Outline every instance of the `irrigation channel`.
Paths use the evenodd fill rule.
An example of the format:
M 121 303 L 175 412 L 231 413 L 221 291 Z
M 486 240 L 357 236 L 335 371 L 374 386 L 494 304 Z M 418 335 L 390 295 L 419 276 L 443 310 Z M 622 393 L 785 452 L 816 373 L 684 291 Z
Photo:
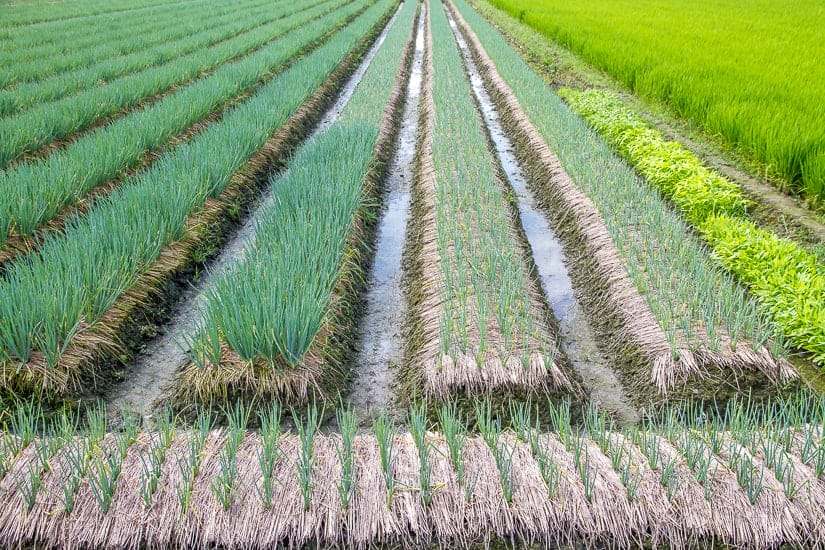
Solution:
M 406 303 L 402 285 L 403 273 L 402 259 L 410 213 L 411 189 L 418 138 L 419 118 L 419 99 L 421 95 L 424 48 L 424 22 L 426 18 L 426 4 L 422 4 L 417 30 L 414 56 L 410 72 L 403 116 L 396 144 L 396 151 L 391 160 L 384 185 L 384 208 L 377 228 L 374 258 L 368 281 L 365 312 L 361 322 L 359 343 L 356 364 L 350 386 L 349 398 L 359 416 L 364 418 L 377 408 L 387 405 L 394 379 L 394 369 L 401 363 L 403 351 L 402 330 L 406 309 Z
M 609 411 L 621 421 L 635 423 L 639 418 L 638 412 L 631 403 L 608 361 L 598 348 L 594 330 L 590 325 L 576 295 L 568 272 L 562 247 L 539 208 L 536 199 L 528 187 L 523 170 L 513 151 L 512 142 L 502 127 L 497 109 L 485 86 L 468 46 L 451 13 L 447 11 L 448 19 L 461 53 L 477 103 L 497 158 L 516 199 L 522 228 L 532 254 L 532 258 L 539 276 L 543 293 L 558 323 L 561 348 L 581 378 L 594 403 Z
M 176 298 L 167 321 L 157 328 L 158 336 L 146 343 L 146 350 L 124 367 L 121 383 L 112 386 L 105 396 L 106 409 L 110 411 L 126 410 L 149 417 L 162 400 L 177 371 L 190 361 L 185 337 L 192 335 L 198 328 L 197 322 L 206 298 L 213 287 L 213 281 L 243 257 L 255 234 L 255 228 L 274 200 L 270 187 L 266 186 L 257 204 L 249 211 L 245 221 L 229 237 L 221 250 Z M 399 7 L 365 55 L 359 66 L 346 82 L 333 104 L 328 108 L 307 138 L 311 139 L 327 130 L 336 122 L 397 18 Z

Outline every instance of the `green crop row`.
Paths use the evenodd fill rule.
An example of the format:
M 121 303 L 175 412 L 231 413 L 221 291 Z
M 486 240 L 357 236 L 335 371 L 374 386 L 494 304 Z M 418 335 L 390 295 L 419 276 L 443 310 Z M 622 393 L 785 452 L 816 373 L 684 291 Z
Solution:
M 750 220 L 745 219 L 747 202 L 737 185 L 702 165 L 701 161 L 676 142 L 668 141 L 657 131 L 651 129 L 630 109 L 611 93 L 594 90 L 585 91 L 563 90 L 561 94 L 573 108 L 587 120 L 651 183 L 670 199 L 713 248 L 715 257 L 742 281 L 764 306 L 792 346 L 812 352 L 816 364 L 825 367 L 825 271 L 814 256 L 803 250 L 798 244 L 756 227 Z
M 610 74 L 643 98 L 662 101 L 673 111 L 763 165 L 763 170 L 781 176 L 792 188 L 813 202 L 825 201 L 825 84 L 825 64 L 820 62 L 825 54 L 821 31 L 825 23 L 821 3 L 816 0 L 755 0 L 746 4 L 708 0 L 679 4 L 661 0 L 613 0 L 582 5 L 575 0 L 537 0 L 526 6 L 515 0 L 495 0 L 491 2 Z
M 54 24 L 76 23 L 80 22 L 87 23 L 95 22 L 99 18 L 115 15 L 127 15 L 133 17 L 151 7 L 169 5 L 168 0 L 141 0 L 140 5 L 136 6 L 134 2 L 123 0 L 117 0 L 101 4 L 75 0 L 53 5 L 46 9 L 39 5 L 4 6 L 4 22 L 8 27 L 6 31 L 7 35 L 35 29 L 50 30 Z M 175 3 L 183 6 L 194 3 L 184 0 Z
M 441 6 L 435 3 L 431 13 L 434 69 L 432 93 L 435 112 L 433 127 L 432 157 L 435 176 L 435 215 L 441 284 L 439 288 L 441 308 L 439 357 L 426 357 L 440 365 L 442 355 L 455 359 L 460 355 L 474 357 L 482 370 L 487 357 L 497 357 L 504 363 L 512 354 L 527 363 L 534 352 L 544 354 L 547 368 L 553 363 L 554 343 L 533 310 L 533 288 L 512 223 L 512 211 L 506 194 L 497 176 L 480 117 L 476 109 L 453 33 Z
M 212 71 L 229 61 L 246 55 L 262 47 L 286 31 L 296 26 L 297 21 L 305 22 L 300 13 L 288 18 L 277 20 L 203 50 L 192 53 L 160 66 L 151 68 L 113 80 L 109 83 L 57 101 L 41 104 L 20 114 L 0 120 L 0 165 L 4 165 L 24 152 L 34 150 L 56 139 L 60 139 L 84 129 L 99 119 L 116 114 L 122 109 L 135 106 L 140 102 L 172 87 L 200 77 L 206 71 Z
M 187 218 L 199 209 L 209 197 L 216 197 L 225 189 L 231 178 L 301 106 L 359 41 L 391 7 L 391 0 L 385 0 L 373 5 L 323 45 L 301 59 L 258 91 L 253 97 L 235 107 L 194 139 L 164 155 L 149 170 L 127 180 L 108 196 L 96 202 L 85 217 L 70 219 L 64 234 L 46 237 L 39 251 L 7 266 L 6 276 L 0 283 L 0 359 L 22 368 L 35 355 L 44 358 L 47 365 L 56 366 L 78 332 L 94 325 L 152 264 L 167 245 L 182 238 Z
M 212 45 L 296 12 L 305 10 L 312 5 L 274 7 L 269 3 L 260 6 L 243 6 L 240 12 L 233 10 L 215 17 L 206 17 L 201 13 L 192 14 L 193 20 L 187 19 L 178 23 L 167 21 L 161 30 L 157 32 L 159 45 L 122 56 L 107 55 L 105 60 L 99 63 L 83 63 L 78 70 L 67 71 L 57 75 L 43 74 L 38 66 L 33 69 L 39 73 L 37 82 L 23 83 L 12 88 L 0 90 L 0 116 L 5 116 L 19 112 L 39 103 L 56 100 L 75 92 L 102 84 L 118 77 L 165 63 L 171 60 Z M 76 55 L 81 59 L 89 58 L 87 54 Z M 62 61 L 71 56 L 61 56 Z
M 737 185 L 704 166 L 696 156 L 676 142 L 665 140 L 660 132 L 650 128 L 613 94 L 597 90 L 580 91 L 564 89 L 559 92 L 574 110 L 587 119 L 600 134 L 606 137 L 646 180 L 654 184 L 683 211 L 689 223 L 696 223 L 715 213 L 737 216 L 745 214 L 748 202 Z
M 200 79 L 147 108 L 136 111 L 79 139 L 66 148 L 38 161 L 18 165 L 0 175 L 0 187 L 3 191 L 0 201 L 0 239 L 5 240 L 13 230 L 18 235 L 29 235 L 73 202 L 135 163 L 146 153 L 162 147 L 167 141 L 265 77 L 303 49 L 349 17 L 364 5 L 363 1 L 339 10 L 344 0 L 331 0 L 308 10 L 281 20 L 279 30 L 284 35 L 261 49 L 233 63 L 223 66 L 206 78 Z
M 509 84 L 525 112 L 575 183 L 595 204 L 623 260 L 628 273 L 669 339 L 674 352 L 686 344 L 692 347 L 707 346 L 716 351 L 724 348 L 726 338 L 734 351 L 738 342 L 747 342 L 756 349 L 780 337 L 773 324 L 728 273 L 709 257 L 700 240 L 694 237 L 681 217 L 671 210 L 655 188 L 644 183 L 579 116 L 573 113 L 539 75 L 531 69 L 500 35 L 463 0 L 454 0 L 455 5 L 475 31 L 502 78 Z M 780 355 L 786 352 L 777 344 L 772 351 Z M 732 201 L 735 210 L 739 208 L 737 201 Z M 717 208 L 704 203 L 703 208 Z
M 22 35 L 0 41 L 0 67 L 5 68 L 0 73 L 3 83 L 8 80 L 7 66 L 24 66 L 32 62 L 53 63 L 55 67 L 63 66 L 55 54 L 60 53 L 68 57 L 82 54 L 88 63 L 105 57 L 93 58 L 92 53 L 116 55 L 152 45 L 154 34 L 179 17 L 182 7 L 174 4 L 159 6 L 145 12 L 140 20 L 136 21 L 134 15 L 124 15 L 119 18 L 110 18 L 101 24 L 100 32 L 88 33 L 88 24 L 79 23 L 69 28 L 34 30 Z M 229 6 L 222 4 L 204 5 L 200 2 L 193 2 L 187 6 L 187 12 L 207 16 L 224 14 Z M 128 44 L 134 44 L 133 48 L 128 48 Z M 36 72 L 31 78 L 37 79 Z
M 288 172 L 269 181 L 274 200 L 264 212 L 256 228 L 254 239 L 243 260 L 218 279 L 206 299 L 200 331 L 193 337 L 192 354 L 197 367 L 221 367 L 221 341 L 225 342 L 244 361 L 264 363 L 276 369 L 299 368 L 323 326 L 334 314 L 333 292 L 348 269 L 358 269 L 357 260 L 348 253 L 347 242 L 358 228 L 356 218 L 367 209 L 374 216 L 376 209 L 374 195 L 365 185 L 365 179 L 373 163 L 383 115 L 390 96 L 417 7 L 416 2 L 406 2 L 337 121 L 325 132 L 307 141 L 292 158 Z
M 713 249 L 713 255 L 724 266 L 738 277 L 759 300 L 784 333 L 790 345 L 811 352 L 813 363 L 825 368 L 825 270 L 815 257 L 805 251 L 795 242 L 778 237 L 774 233 L 756 227 L 750 220 L 715 214 L 696 227 Z

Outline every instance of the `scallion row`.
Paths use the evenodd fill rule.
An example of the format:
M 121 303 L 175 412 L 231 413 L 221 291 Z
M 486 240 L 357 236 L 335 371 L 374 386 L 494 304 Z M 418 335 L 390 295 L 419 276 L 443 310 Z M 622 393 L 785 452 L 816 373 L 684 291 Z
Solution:
M 382 122 L 417 7 L 415 2 L 406 2 L 337 121 L 328 130 L 305 143 L 292 158 L 289 170 L 269 183 L 274 199 L 257 225 L 253 242 L 242 260 L 217 279 L 207 296 L 199 331 L 191 340 L 193 362 L 177 381 L 183 392 L 198 401 L 208 401 L 238 390 L 259 395 L 277 394 L 286 401 L 306 400 L 307 390 L 341 369 L 340 350 L 333 349 L 332 339 L 346 336 L 329 332 L 343 330 L 335 316 L 349 316 L 347 291 L 341 285 L 352 284 L 360 272 L 357 246 L 348 245 L 351 238 L 362 239 L 365 212 L 375 213 L 374 189 L 365 180 L 372 165 Z M 232 379 L 253 380 L 241 388 L 233 387 Z
M 4 165 L 27 151 L 32 151 L 52 141 L 82 130 L 102 118 L 114 115 L 124 108 L 132 107 L 147 99 L 172 87 L 201 77 L 202 73 L 213 70 L 232 60 L 246 55 L 266 45 L 281 34 L 306 22 L 300 13 L 257 28 L 215 45 L 176 59 L 168 63 L 113 80 L 107 84 L 55 101 L 41 104 L 23 113 L 0 120 L 0 165 Z

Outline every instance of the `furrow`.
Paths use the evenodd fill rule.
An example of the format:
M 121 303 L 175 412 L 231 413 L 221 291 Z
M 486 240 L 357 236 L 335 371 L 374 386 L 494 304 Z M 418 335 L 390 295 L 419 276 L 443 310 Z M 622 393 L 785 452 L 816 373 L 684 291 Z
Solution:
M 378 409 L 389 405 L 392 390 L 397 374 L 396 369 L 403 363 L 403 322 L 406 310 L 406 304 L 403 287 L 403 253 L 410 211 L 411 191 L 418 137 L 418 118 L 422 80 L 424 48 L 424 22 L 427 14 L 424 10 L 418 19 L 413 58 L 410 71 L 404 108 L 397 139 L 396 150 L 389 165 L 383 191 L 384 204 L 376 233 L 375 251 L 367 283 L 366 310 L 359 324 L 359 339 L 354 371 L 347 399 L 362 419 Z

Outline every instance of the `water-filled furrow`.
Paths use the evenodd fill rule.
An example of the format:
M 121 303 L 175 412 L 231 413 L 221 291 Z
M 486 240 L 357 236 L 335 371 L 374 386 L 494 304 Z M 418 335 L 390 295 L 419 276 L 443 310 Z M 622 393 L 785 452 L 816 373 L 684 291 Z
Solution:
M 396 143 L 396 151 L 389 164 L 384 186 L 384 206 L 377 229 L 373 262 L 368 280 L 365 312 L 360 323 L 360 338 L 350 387 L 349 399 L 359 416 L 364 417 L 376 409 L 387 405 L 394 379 L 394 370 L 402 361 L 403 347 L 401 333 L 406 310 L 406 303 L 402 286 L 403 273 L 402 258 L 410 212 L 411 190 L 419 124 L 419 98 L 421 94 L 424 47 L 424 5 L 419 19 L 413 60 L 410 72 L 403 116 Z

